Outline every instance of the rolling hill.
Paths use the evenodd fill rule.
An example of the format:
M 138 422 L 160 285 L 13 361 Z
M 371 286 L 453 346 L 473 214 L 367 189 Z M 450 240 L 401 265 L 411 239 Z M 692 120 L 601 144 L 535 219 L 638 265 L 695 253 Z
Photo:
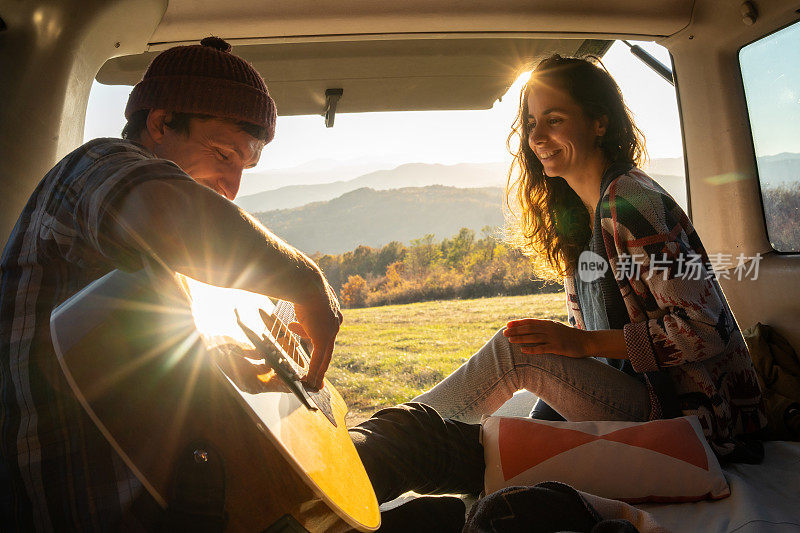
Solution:
M 376 190 L 384 190 L 408 187 L 421 187 L 435 184 L 463 188 L 488 187 L 504 187 L 507 179 L 507 163 L 466 163 L 454 165 L 411 163 L 388 170 L 379 170 L 348 180 L 343 180 L 327 183 L 292 185 L 237 198 L 236 204 L 251 213 L 297 207 L 314 202 L 331 200 L 351 191 L 364 187 Z M 685 206 L 685 190 L 683 174 L 683 160 L 679 158 L 657 159 L 652 161 L 650 173 L 658 181 L 681 203 Z
M 784 186 L 796 190 L 798 181 L 800 183 L 800 154 L 794 153 L 783 153 L 774 155 L 758 157 L 758 165 L 759 177 L 764 187 L 771 188 Z
M 271 230 L 291 244 L 308 253 L 318 252 L 336 254 L 352 250 L 362 244 L 377 247 L 394 240 L 406 243 L 431 232 L 439 239 L 454 235 L 464 226 L 479 232 L 485 226 L 499 226 L 503 223 L 502 204 L 502 189 L 498 187 L 464 189 L 436 185 L 424 187 L 411 187 L 391 190 L 357 189 L 332 200 L 312 203 L 301 207 L 258 213 L 254 215 Z
M 361 244 L 381 246 L 393 240 L 407 242 L 433 232 L 439 239 L 454 235 L 463 226 L 478 231 L 486 225 L 497 226 L 502 224 L 502 187 L 505 181 L 505 166 L 500 163 L 445 165 L 415 163 L 369 173 L 354 179 L 314 185 L 289 186 L 240 198 L 236 204 L 253 213 L 273 231 L 306 252 L 340 253 L 352 250 Z M 795 189 L 800 173 L 800 154 L 784 153 L 759 158 L 759 170 L 766 187 L 786 186 Z M 685 180 L 682 174 L 682 158 L 652 160 L 650 173 L 681 205 L 686 206 Z
M 358 245 L 381 246 L 393 240 L 407 243 L 428 233 L 434 233 L 438 239 L 452 236 L 463 226 L 479 232 L 484 226 L 500 226 L 503 222 L 503 186 L 464 188 L 439 185 L 378 190 L 366 187 L 349 190 L 350 181 L 332 184 L 299 186 L 266 192 L 264 198 L 251 204 L 239 201 L 240 205 L 252 213 L 275 233 L 307 253 L 341 253 L 355 249 Z M 685 207 L 686 197 L 683 176 L 654 176 L 671 194 Z M 289 197 L 303 190 L 309 191 L 303 194 L 303 204 L 284 209 L 274 209 Z M 320 201 L 304 202 L 318 197 Z M 267 209 L 258 209 L 266 204 Z
M 501 187 L 505 184 L 507 168 L 504 163 L 468 163 L 453 165 L 410 163 L 388 170 L 377 170 L 350 180 L 327 183 L 285 186 L 276 189 L 241 197 L 236 200 L 236 204 L 250 212 L 260 212 L 278 209 L 287 209 L 319 201 L 331 200 L 351 191 L 365 187 L 377 190 L 382 190 L 433 185 L 441 185 L 464 188 L 485 187 Z

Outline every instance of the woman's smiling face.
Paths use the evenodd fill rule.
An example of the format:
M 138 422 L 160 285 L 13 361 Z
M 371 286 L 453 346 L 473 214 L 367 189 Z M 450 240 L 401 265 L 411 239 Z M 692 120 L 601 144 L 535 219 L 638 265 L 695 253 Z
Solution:
M 583 174 L 597 167 L 597 163 L 604 161 L 604 155 L 598 141 L 605 134 L 607 118 L 591 119 L 566 91 L 540 82 L 535 82 L 527 97 L 527 125 L 529 146 L 543 166 L 545 174 L 550 177 L 559 176 L 566 179 Z

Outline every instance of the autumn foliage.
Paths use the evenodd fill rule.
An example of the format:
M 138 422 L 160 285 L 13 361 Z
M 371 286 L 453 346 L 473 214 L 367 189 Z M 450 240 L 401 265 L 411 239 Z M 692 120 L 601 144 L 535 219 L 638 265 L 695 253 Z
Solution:
M 337 292 L 344 307 L 359 307 L 406 303 L 439 299 L 468 298 L 503 295 L 528 294 L 561 290 L 558 285 L 537 280 L 529 260 L 520 253 L 504 244 L 495 236 L 493 228 L 484 228 L 482 237 L 477 239 L 474 230 L 462 228 L 457 235 L 438 242 L 432 233 L 414 240 L 407 246 L 395 241 L 380 248 L 361 246 L 342 255 L 323 255 L 314 257 Z

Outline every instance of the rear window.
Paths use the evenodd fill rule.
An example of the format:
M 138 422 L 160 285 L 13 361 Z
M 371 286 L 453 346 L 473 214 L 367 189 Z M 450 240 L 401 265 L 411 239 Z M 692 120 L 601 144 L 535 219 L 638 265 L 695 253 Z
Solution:
M 800 252 L 800 23 L 796 23 L 746 46 L 740 50 L 739 57 L 755 153 L 768 236 L 773 248 L 780 252 Z

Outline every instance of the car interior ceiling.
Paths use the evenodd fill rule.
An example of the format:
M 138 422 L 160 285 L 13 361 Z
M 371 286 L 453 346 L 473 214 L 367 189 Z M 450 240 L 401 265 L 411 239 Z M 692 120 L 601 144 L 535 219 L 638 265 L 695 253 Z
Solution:
M 777 327 L 796 346 L 800 346 L 800 326 L 795 319 L 800 299 L 800 257 L 773 251 L 766 230 L 737 54 L 744 45 L 798 20 L 798 4 L 784 0 L 758 0 L 756 16 L 745 16 L 740 3 L 717 0 L 671 0 L 666 2 L 558 0 L 461 3 L 443 0 L 409 0 L 401 5 L 374 0 L 344 0 L 333 4 L 306 0 L 195 2 L 191 0 L 55 0 L 48 2 L 7 2 L 0 7 L 0 102 L 0 156 L 5 193 L 0 198 L 0 233 L 5 241 L 30 192 L 52 164 L 81 143 L 86 105 L 93 79 L 112 84 L 132 84 L 156 53 L 175 44 L 194 42 L 207 35 L 220 34 L 263 72 L 283 114 L 323 114 L 328 89 L 343 89 L 337 105 L 338 113 L 385 110 L 489 108 L 525 66 L 545 52 L 600 54 L 615 39 L 653 40 L 670 50 L 681 116 L 691 216 L 709 251 L 764 256 L 757 280 L 721 283 L 742 328 L 760 321 Z

